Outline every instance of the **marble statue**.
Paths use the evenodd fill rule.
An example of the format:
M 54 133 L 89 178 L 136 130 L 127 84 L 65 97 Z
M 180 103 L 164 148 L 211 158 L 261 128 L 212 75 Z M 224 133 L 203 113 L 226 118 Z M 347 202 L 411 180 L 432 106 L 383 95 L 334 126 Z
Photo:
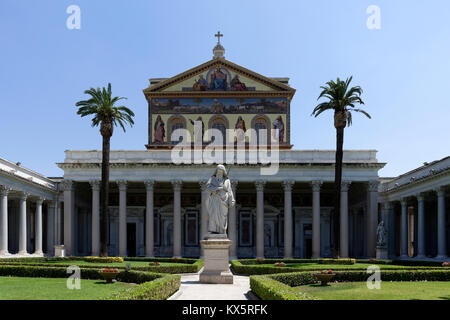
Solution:
M 384 221 L 381 221 L 378 226 L 377 229 L 376 234 L 377 232 L 377 246 L 380 247 L 385 247 L 386 245 L 386 237 L 387 233 L 385 228 L 384 225 Z
M 214 173 L 208 181 L 207 186 L 207 190 L 208 194 L 206 202 L 206 206 L 208 221 L 208 232 L 212 234 L 226 234 L 228 217 L 228 208 L 235 206 L 235 201 L 231 186 L 230 180 L 228 178 L 226 168 L 222 165 L 217 165 Z

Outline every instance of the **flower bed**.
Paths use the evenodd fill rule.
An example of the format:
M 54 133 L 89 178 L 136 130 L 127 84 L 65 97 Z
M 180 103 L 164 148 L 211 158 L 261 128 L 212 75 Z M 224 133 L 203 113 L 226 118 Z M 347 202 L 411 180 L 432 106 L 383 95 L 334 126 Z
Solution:
M 104 268 L 100 270 L 99 269 L 99 274 L 105 279 L 107 283 L 112 283 L 119 273 L 119 270 L 114 268 Z
M 124 259 L 121 257 L 103 257 L 89 256 L 85 256 L 83 260 L 87 262 L 96 263 L 120 263 L 124 262 Z

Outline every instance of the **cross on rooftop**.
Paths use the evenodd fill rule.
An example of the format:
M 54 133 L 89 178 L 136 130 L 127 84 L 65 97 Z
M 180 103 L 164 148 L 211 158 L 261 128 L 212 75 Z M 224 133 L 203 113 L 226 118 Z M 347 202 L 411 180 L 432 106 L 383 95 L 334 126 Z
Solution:
M 219 30 L 217 34 L 214 34 L 216 35 L 214 36 L 218 38 L 218 42 L 220 45 L 220 37 L 223 37 L 223 34 L 219 33 L 221 32 Z

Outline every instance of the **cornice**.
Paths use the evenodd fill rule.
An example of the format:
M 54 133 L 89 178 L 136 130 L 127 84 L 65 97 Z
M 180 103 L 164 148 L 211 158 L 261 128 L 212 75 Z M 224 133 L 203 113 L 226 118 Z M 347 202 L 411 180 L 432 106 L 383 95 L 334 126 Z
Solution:
M 200 74 L 214 66 L 221 65 L 228 68 L 253 80 L 263 84 L 277 91 L 288 92 L 291 97 L 295 94 L 295 89 L 278 81 L 271 79 L 222 58 L 213 59 L 170 78 L 150 86 L 143 90 L 145 97 L 150 97 L 149 93 L 156 92 L 162 93 L 161 91 L 173 85 Z M 186 94 L 186 92 L 169 92 L 170 96 L 176 93 Z M 217 91 L 214 91 L 214 96 L 220 96 Z M 262 93 L 261 91 L 256 93 Z

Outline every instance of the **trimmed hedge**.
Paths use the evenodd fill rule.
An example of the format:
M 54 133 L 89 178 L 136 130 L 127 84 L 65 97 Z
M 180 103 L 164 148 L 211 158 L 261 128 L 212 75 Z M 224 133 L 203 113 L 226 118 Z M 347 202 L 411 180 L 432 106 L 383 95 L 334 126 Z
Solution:
M 239 274 L 254 275 L 271 274 L 278 273 L 295 272 L 299 272 L 299 268 L 285 267 L 276 267 L 272 265 L 268 266 L 269 265 L 248 264 L 244 264 L 249 261 L 235 260 L 231 260 L 231 267 L 235 273 Z M 282 261 L 289 264 L 289 261 L 283 260 L 277 260 L 277 262 Z
M 332 264 L 339 265 L 351 265 L 355 264 L 356 260 L 357 259 L 352 259 L 348 258 L 344 259 L 333 259 L 329 258 L 331 259 L 319 259 L 319 264 L 327 264 L 334 265 Z
M 46 257 L 31 257 L 29 258 L 0 258 L 0 264 L 8 264 L 12 262 L 16 263 L 21 262 L 29 262 L 34 263 L 32 262 L 40 263 L 38 262 L 66 261 L 79 260 L 82 258 L 78 257 L 50 257 L 52 258 Z
M 165 300 L 179 289 L 182 276 L 138 271 L 126 270 L 119 273 L 116 279 L 121 282 L 132 283 L 139 284 L 131 288 L 120 291 L 105 299 L 120 300 Z M 31 277 L 54 278 L 68 278 L 67 268 L 57 267 L 52 268 L 31 266 L 14 266 L 0 265 L 0 276 Z M 83 268 L 81 271 L 81 279 L 103 280 L 103 278 L 99 273 L 99 268 Z
M 133 266 L 131 270 L 173 274 L 184 273 L 197 273 L 202 268 L 204 263 L 203 260 L 193 259 L 188 259 L 180 258 L 179 261 L 169 258 L 125 258 L 124 261 L 157 261 L 166 263 L 165 265 L 155 266 L 147 266 L 137 267 Z M 35 263 L 29 260 L 7 261 L 2 261 L 0 265 L 23 266 L 32 266 L 54 268 L 59 268 L 64 267 L 60 264 L 51 264 L 51 262 L 62 261 L 70 261 L 75 259 L 59 259 L 61 258 L 44 260 L 41 258 Z M 111 266 L 99 264 L 87 265 L 79 265 L 80 269 L 97 269 Z M 122 269 L 126 269 L 126 265 L 113 268 Z M 81 260 L 78 257 L 76 260 Z M 23 263 L 25 262 L 32 262 L 30 263 Z M 85 257 L 85 260 L 89 257 Z M 17 259 L 23 259 L 22 257 Z
M 132 288 L 121 291 L 112 295 L 105 299 L 110 300 L 165 300 L 177 291 L 178 291 L 181 283 L 181 275 L 167 275 L 149 282 L 145 282 Z
M 319 261 L 323 260 L 326 261 L 326 259 L 265 259 L 263 265 L 254 259 L 244 259 L 240 260 L 231 260 L 231 266 L 235 273 L 239 274 L 252 275 L 275 274 L 280 273 L 303 272 L 323 270 L 321 267 L 302 268 L 290 267 L 276 267 L 273 265 L 266 265 L 270 263 L 282 262 L 287 263 L 312 263 L 323 264 Z M 431 268 L 438 270 L 442 268 L 439 263 L 436 267 L 434 265 L 428 266 L 419 266 L 415 267 L 411 266 L 405 266 L 399 263 L 391 264 L 395 266 L 391 270 L 405 270 L 405 267 L 409 267 L 413 270 L 418 270 L 422 269 L 427 270 Z M 370 262 L 369 258 L 368 260 L 354 260 L 359 263 L 387 264 L 390 264 L 391 260 L 379 260 Z M 366 271 L 366 267 L 356 268 L 349 268 L 341 267 L 338 269 L 332 269 L 335 271 Z M 397 261 L 401 263 L 405 261 Z
M 91 256 L 87 256 L 83 258 L 84 261 L 92 263 L 121 263 L 125 260 L 121 257 L 103 257 Z
M 200 260 L 199 259 L 189 258 L 179 258 L 159 257 L 124 257 L 124 261 L 146 261 L 150 262 L 154 261 L 170 263 L 193 264 Z
M 299 286 L 318 282 L 314 276 L 314 272 L 298 272 L 294 273 L 275 274 L 263 276 L 250 276 L 250 285 L 251 289 L 259 298 L 267 300 L 290 300 L 294 299 L 303 300 L 312 298 L 297 289 L 293 288 Z M 393 271 L 389 270 L 384 271 L 382 269 L 380 273 L 382 281 L 450 281 L 450 270 L 397 270 Z M 336 276 L 332 281 L 343 282 L 361 282 L 366 281 L 371 274 L 361 271 L 335 271 Z
M 306 294 L 279 281 L 273 279 L 267 276 L 250 276 L 250 286 L 252 290 L 257 296 L 263 300 L 311 300 L 315 299 Z
M 0 265 L 0 276 L 30 277 L 55 278 L 66 278 L 71 274 L 67 272 L 67 267 L 53 267 L 51 268 L 39 266 L 9 265 Z M 153 280 L 162 276 L 160 273 L 155 273 L 131 270 L 129 271 L 121 271 L 117 277 L 118 280 L 122 282 L 133 283 L 140 283 Z M 99 273 L 99 268 L 80 268 L 82 279 L 89 279 L 93 280 L 104 279 Z

